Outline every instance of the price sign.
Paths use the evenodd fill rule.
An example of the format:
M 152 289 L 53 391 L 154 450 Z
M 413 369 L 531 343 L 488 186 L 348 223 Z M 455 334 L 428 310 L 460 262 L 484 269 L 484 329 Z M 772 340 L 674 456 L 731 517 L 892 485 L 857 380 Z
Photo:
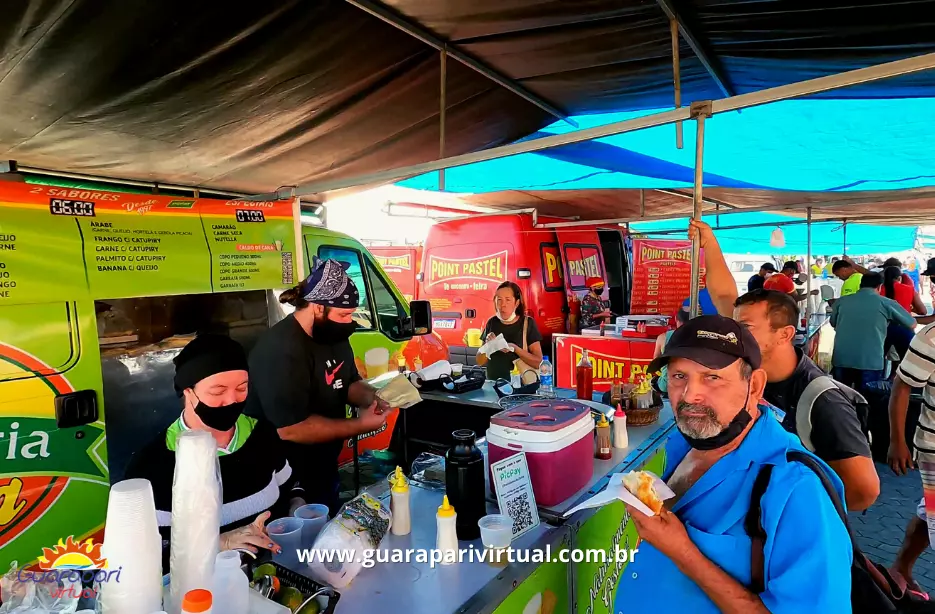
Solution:
M 49 208 L 52 215 L 74 216 L 91 217 L 95 217 L 95 203 L 90 201 L 70 200 L 51 198 Z
M 266 221 L 262 210 L 246 210 L 236 209 L 236 218 L 237 222 L 264 222 Z
M 527 464 L 525 454 L 519 453 L 491 465 L 494 487 L 501 513 L 509 516 L 513 521 L 513 539 L 517 538 L 538 526 L 540 522 Z

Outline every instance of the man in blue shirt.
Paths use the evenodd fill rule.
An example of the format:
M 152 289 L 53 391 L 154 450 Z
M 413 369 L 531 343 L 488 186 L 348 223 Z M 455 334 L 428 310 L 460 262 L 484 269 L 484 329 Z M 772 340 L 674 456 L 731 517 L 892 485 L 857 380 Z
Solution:
M 836 380 L 859 391 L 868 383 L 884 379 L 884 350 L 889 324 L 895 323 L 914 330 L 917 322 L 905 309 L 893 300 L 880 295 L 879 290 L 883 283 L 882 274 L 869 272 L 862 276 L 859 289 L 856 294 L 845 296 L 835 302 L 830 321 L 836 332 L 832 357 L 833 375 Z
M 651 373 L 666 363 L 669 371 L 669 397 L 675 409 L 678 432 L 667 443 L 667 469 L 663 477 L 676 495 L 659 515 L 649 516 L 627 507 L 643 543 L 619 580 L 613 612 L 787 614 L 820 613 L 850 613 L 852 547 L 847 531 L 817 476 L 804 465 L 786 459 L 789 450 L 805 451 L 795 436 L 785 431 L 771 415 L 761 414 L 756 405 L 765 390 L 766 374 L 760 367 L 760 350 L 750 332 L 734 321 L 720 316 L 702 316 L 685 324 L 674 333 L 663 354 L 648 367 Z M 753 485 L 762 465 L 773 465 L 771 480 L 761 501 L 761 523 L 767 535 L 763 549 L 763 593 L 751 592 L 751 541 L 744 528 L 744 519 L 750 507 Z M 843 500 L 843 485 L 829 467 L 823 467 Z

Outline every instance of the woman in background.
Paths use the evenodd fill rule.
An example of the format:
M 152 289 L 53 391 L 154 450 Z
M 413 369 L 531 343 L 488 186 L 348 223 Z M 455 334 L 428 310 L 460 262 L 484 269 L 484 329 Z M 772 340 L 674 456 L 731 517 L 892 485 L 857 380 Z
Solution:
M 533 318 L 525 314 L 525 306 L 519 286 L 515 282 L 505 281 L 497 289 L 494 299 L 495 315 L 488 320 L 482 333 L 482 338 L 489 342 L 502 333 L 509 347 L 489 357 L 478 351 L 476 364 L 487 367 L 487 378 L 492 380 L 501 379 L 509 379 L 516 360 L 521 360 L 532 369 L 538 369 L 543 356 L 541 346 L 542 337 Z
M 925 315 L 927 310 L 921 298 L 913 285 L 904 283 L 902 270 L 897 266 L 887 266 L 883 272 L 884 283 L 880 290 L 880 294 L 895 301 L 910 314 L 914 312 L 920 315 Z M 894 347 L 900 359 L 904 358 L 915 332 L 893 322 L 888 328 L 885 343 L 885 351 L 888 352 L 890 347 Z

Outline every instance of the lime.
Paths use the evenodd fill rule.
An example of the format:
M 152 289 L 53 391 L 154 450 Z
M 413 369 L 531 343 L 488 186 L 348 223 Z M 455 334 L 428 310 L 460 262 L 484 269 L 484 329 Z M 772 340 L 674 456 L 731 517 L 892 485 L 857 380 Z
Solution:
M 291 611 L 294 612 L 301 606 L 304 600 L 304 597 L 301 591 L 293 587 L 283 587 L 276 597 L 277 602 L 286 607 Z
M 321 610 L 320 606 L 317 600 L 312 600 L 307 604 L 303 607 L 296 611 L 295 614 L 318 614 Z
M 276 568 L 273 564 L 269 563 L 265 563 L 256 567 L 253 572 L 253 580 L 257 581 L 264 576 L 268 575 L 269 576 L 275 577 L 277 572 Z

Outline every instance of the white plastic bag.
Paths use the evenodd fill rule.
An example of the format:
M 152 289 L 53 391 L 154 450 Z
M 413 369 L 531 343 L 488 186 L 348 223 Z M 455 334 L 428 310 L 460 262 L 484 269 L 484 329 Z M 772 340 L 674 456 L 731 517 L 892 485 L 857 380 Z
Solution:
M 313 550 L 354 552 L 354 560 L 347 562 L 338 561 L 336 556 L 330 561 L 314 556 L 309 564 L 309 571 L 314 578 L 335 588 L 344 588 L 353 580 L 363 567 L 363 551 L 376 550 L 392 526 L 392 516 L 390 510 L 368 494 L 364 493 L 347 503 L 333 520 L 328 522 L 319 534 L 314 544 Z
M 0 579 L 0 614 L 71 614 L 76 612 L 82 592 L 80 573 L 69 573 L 68 570 L 45 571 L 28 571 L 19 569 L 16 562 L 12 562 L 10 571 Z

